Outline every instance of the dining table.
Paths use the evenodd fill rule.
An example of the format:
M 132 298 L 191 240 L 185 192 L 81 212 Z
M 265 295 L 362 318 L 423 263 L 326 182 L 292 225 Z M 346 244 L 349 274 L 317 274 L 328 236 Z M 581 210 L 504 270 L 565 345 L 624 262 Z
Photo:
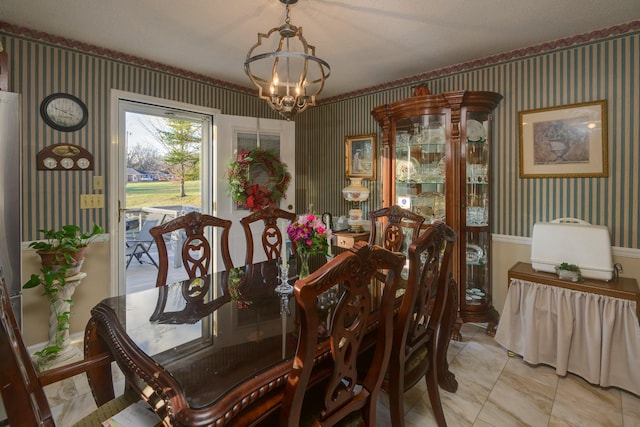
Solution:
M 86 357 L 108 351 L 124 374 L 127 387 L 133 387 L 158 415 L 165 425 L 180 426 L 198 426 L 249 425 L 258 421 L 279 405 L 296 348 L 298 336 L 297 312 L 291 284 L 297 279 L 295 262 L 288 265 L 289 272 L 284 272 L 279 261 L 265 261 L 130 294 L 106 298 L 93 308 L 85 333 L 84 350 Z M 97 404 L 101 405 L 115 397 L 111 365 L 88 371 L 89 384 Z M 327 321 L 319 327 L 327 329 L 332 305 L 337 301 L 337 289 L 333 289 L 318 300 L 318 309 Z M 320 364 L 329 357 L 329 340 L 321 338 L 314 363 Z

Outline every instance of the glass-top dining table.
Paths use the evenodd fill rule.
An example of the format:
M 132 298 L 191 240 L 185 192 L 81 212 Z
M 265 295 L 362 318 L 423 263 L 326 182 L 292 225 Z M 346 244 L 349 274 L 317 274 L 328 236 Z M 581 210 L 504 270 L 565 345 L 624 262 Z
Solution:
M 92 309 L 85 335 L 85 355 L 89 356 L 107 351 L 112 355 L 125 376 L 127 384 L 137 390 L 155 410 L 166 425 L 181 425 L 198 426 L 247 425 L 278 405 L 296 348 L 298 335 L 295 304 L 291 288 L 281 289 L 279 277 L 280 269 L 276 261 L 267 261 L 135 293 L 105 299 Z M 115 397 L 110 368 L 109 365 L 88 372 L 89 382 L 96 401 L 100 405 Z M 337 292 L 329 292 L 317 304 L 323 318 L 329 318 L 331 304 L 337 299 Z M 328 341 L 318 345 L 317 364 L 328 352 Z M 292 275 L 288 282 L 292 283 L 297 278 Z

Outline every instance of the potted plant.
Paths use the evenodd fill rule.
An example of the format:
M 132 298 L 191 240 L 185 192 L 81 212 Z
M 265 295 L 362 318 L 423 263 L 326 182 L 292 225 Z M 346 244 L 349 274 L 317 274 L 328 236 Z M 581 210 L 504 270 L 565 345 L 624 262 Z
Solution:
M 582 281 L 582 277 L 580 268 L 576 264 L 572 264 L 564 262 L 559 265 L 555 267 L 556 272 L 560 279 L 574 281 L 572 282 Z
M 73 225 L 65 225 L 60 230 L 50 229 L 44 229 L 38 230 L 44 234 L 46 240 L 30 243 L 29 247 L 33 248 L 40 255 L 42 267 L 39 274 L 32 274 L 29 280 L 23 285 L 23 290 L 42 286 L 44 290 L 43 295 L 48 299 L 50 312 L 49 321 L 49 338 L 47 347 L 33 354 L 39 369 L 46 368 L 59 357 L 61 352 L 68 346 L 69 336 L 69 326 L 72 302 L 71 297 L 83 276 L 72 277 L 77 276 L 83 263 L 86 248 L 91 241 L 104 232 L 103 228 L 95 224 L 90 232 L 82 233 L 80 227 Z
M 77 274 L 82 266 L 87 245 L 99 235 L 104 233 L 104 229 L 94 223 L 93 229 L 89 232 L 82 233 L 80 228 L 76 225 L 65 225 L 60 229 L 41 229 L 38 231 L 44 234 L 46 240 L 29 243 L 29 247 L 35 249 L 40 256 L 43 267 L 52 267 L 67 264 L 66 273 L 67 277 Z

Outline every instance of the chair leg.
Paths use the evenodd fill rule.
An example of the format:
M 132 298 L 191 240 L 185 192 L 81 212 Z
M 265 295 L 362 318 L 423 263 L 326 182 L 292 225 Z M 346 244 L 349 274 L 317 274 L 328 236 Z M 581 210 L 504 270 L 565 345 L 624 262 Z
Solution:
M 447 391 L 454 393 L 457 391 L 458 383 L 454 375 L 449 369 L 447 358 L 447 354 L 452 332 L 452 328 L 455 322 L 457 315 L 457 300 L 458 296 L 455 281 L 451 280 L 449 286 L 448 293 L 443 311 L 442 319 L 438 336 L 436 350 L 436 362 L 437 376 L 440 387 Z
M 390 367 L 388 387 L 389 403 L 390 407 L 389 407 L 391 422 L 393 427 L 404 427 L 404 374 L 403 369 L 398 366 L 398 362 L 404 364 L 404 361 L 398 361 L 391 361 Z
M 440 395 L 436 365 L 436 357 L 433 341 L 428 344 L 428 354 L 431 359 L 430 365 L 425 375 L 426 384 L 430 402 L 438 427 L 447 427 L 446 421 L 443 410 Z
M 376 410 L 377 410 L 376 406 L 377 398 L 374 398 L 369 400 L 369 401 L 363 409 L 363 420 L 361 422 L 359 427 L 372 426 L 376 426 Z

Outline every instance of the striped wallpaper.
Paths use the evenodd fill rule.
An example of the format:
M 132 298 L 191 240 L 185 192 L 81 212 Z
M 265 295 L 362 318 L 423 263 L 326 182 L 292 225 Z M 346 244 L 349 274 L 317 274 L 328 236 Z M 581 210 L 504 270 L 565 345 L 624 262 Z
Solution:
M 529 237 L 534 223 L 562 217 L 577 217 L 593 224 L 608 225 L 614 246 L 639 249 L 640 147 L 640 26 L 634 25 L 634 30 L 624 34 L 615 31 L 607 38 L 553 50 L 451 72 L 400 86 L 327 103 L 310 110 L 298 118 L 296 124 L 297 153 L 296 164 L 298 171 L 306 170 L 308 175 L 297 177 L 297 184 L 307 190 L 300 190 L 296 200 L 301 208 L 312 202 L 317 210 L 344 213 L 349 209 L 345 201 L 335 195 L 347 184 L 344 171 L 344 156 L 344 136 L 377 132 L 379 148 L 381 131 L 370 113 L 373 107 L 409 97 L 415 84 L 425 83 L 433 93 L 457 90 L 481 90 L 499 92 L 504 98 L 495 111 L 494 122 L 492 210 L 492 233 Z M 518 111 L 598 100 L 608 100 L 608 136 L 609 178 L 519 178 Z M 373 193 L 366 203 L 368 209 L 380 208 L 381 204 L 381 184 L 379 180 L 368 183 Z
M 79 194 L 94 193 L 92 182 L 94 174 L 104 176 L 105 183 L 109 182 L 109 113 L 110 90 L 115 89 L 220 109 L 223 114 L 255 116 L 277 118 L 276 114 L 254 95 L 236 90 L 221 87 L 186 76 L 178 76 L 165 71 L 125 62 L 89 52 L 79 52 L 73 49 L 0 32 L 0 41 L 9 55 L 9 90 L 22 93 L 23 111 L 23 242 L 43 238 L 38 229 L 59 227 L 64 224 L 73 223 L 86 230 L 94 223 L 108 227 L 108 209 L 79 209 Z M 45 125 L 40 117 L 39 108 L 41 101 L 48 95 L 56 92 L 66 92 L 76 95 L 86 103 L 89 110 L 89 124 L 79 131 L 67 133 L 56 131 Z M 67 142 L 83 146 L 93 153 L 96 168 L 92 171 L 37 171 L 35 161 L 37 152 L 46 146 L 62 142 Z M 107 187 L 105 191 L 106 200 L 110 201 Z
M 484 90 L 499 92 L 504 98 L 495 111 L 493 169 L 492 232 L 499 234 L 528 237 L 535 222 L 561 217 L 577 217 L 593 223 L 610 226 L 613 246 L 639 248 L 638 206 L 640 191 L 639 153 L 640 77 L 640 22 L 598 31 L 574 38 L 479 60 L 328 100 L 296 117 L 296 212 L 305 211 L 310 203 L 318 213 L 330 210 L 336 217 L 351 208 L 341 197 L 341 189 L 346 186 L 344 158 L 344 137 L 350 135 L 377 133 L 380 146 L 380 131 L 370 112 L 375 106 L 409 97 L 415 84 L 426 84 L 433 93 L 455 90 Z M 77 194 L 92 191 L 92 175 L 102 175 L 108 183 L 109 92 L 112 88 L 220 109 L 225 114 L 277 118 L 264 103 L 245 90 L 210 79 L 89 46 L 65 44 L 55 37 L 0 24 L 0 39 L 10 56 L 10 90 L 23 93 L 24 134 L 23 189 L 23 240 L 38 239 L 37 229 L 53 227 L 72 222 L 87 228 L 93 222 L 107 224 L 106 210 L 79 210 Z M 518 175 L 518 111 L 590 101 L 608 100 L 608 118 L 609 178 L 550 178 L 520 179 Z M 47 94 L 64 90 L 78 96 L 89 106 L 90 123 L 80 131 L 67 134 L 48 129 L 39 118 L 39 104 Z M 35 155 L 42 147 L 59 142 L 69 142 L 84 146 L 93 152 L 97 164 L 93 172 L 78 171 L 54 173 L 35 170 Z M 364 184 L 372 189 L 370 198 L 364 205 L 365 210 L 381 207 L 380 163 L 378 163 L 378 180 Z

